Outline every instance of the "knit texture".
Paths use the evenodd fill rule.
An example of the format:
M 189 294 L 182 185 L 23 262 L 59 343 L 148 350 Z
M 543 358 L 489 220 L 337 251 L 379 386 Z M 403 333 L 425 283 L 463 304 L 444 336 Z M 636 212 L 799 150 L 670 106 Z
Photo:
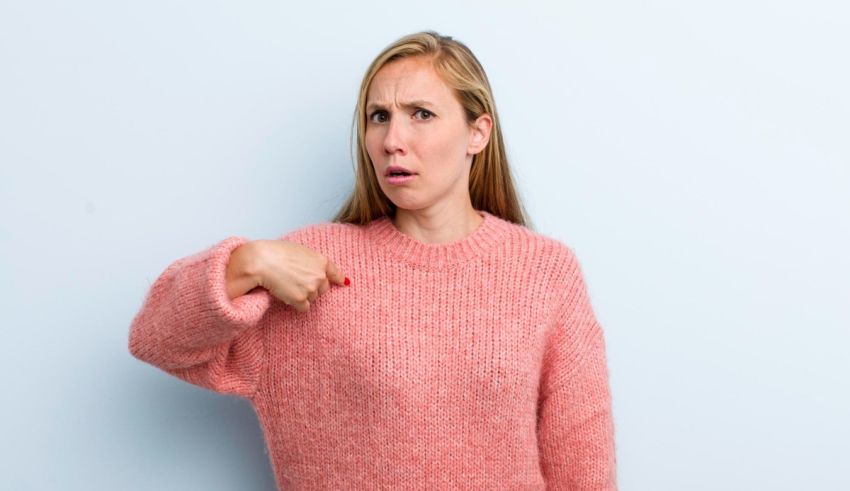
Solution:
M 427 244 L 403 233 L 385 216 L 363 226 L 331 222 L 303 226 L 279 238 L 307 246 L 329 257 L 352 280 L 349 286 L 334 285 L 301 313 L 260 287 L 230 301 L 225 291 L 225 271 L 232 250 L 249 240 L 235 235 L 169 265 L 153 283 L 131 325 L 128 346 L 133 356 L 193 385 L 250 400 L 261 424 L 278 489 L 348 489 L 377 488 L 617 490 L 614 433 L 603 330 L 593 311 L 582 271 L 573 250 L 563 243 L 479 209 L 484 220 L 474 232 L 451 244 Z

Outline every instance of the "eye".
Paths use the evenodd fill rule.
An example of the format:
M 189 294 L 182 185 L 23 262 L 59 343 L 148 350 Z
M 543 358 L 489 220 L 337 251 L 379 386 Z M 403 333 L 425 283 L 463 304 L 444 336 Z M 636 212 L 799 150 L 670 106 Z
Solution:
M 426 114 L 430 117 L 424 119 L 432 119 L 433 115 L 433 113 L 432 113 L 426 109 L 419 109 L 415 112 L 423 112 L 421 113 Z
M 369 116 L 370 121 L 375 122 L 384 122 L 382 121 L 376 121 L 374 117 L 377 115 L 382 115 L 386 112 L 382 110 L 378 110 L 374 112 Z

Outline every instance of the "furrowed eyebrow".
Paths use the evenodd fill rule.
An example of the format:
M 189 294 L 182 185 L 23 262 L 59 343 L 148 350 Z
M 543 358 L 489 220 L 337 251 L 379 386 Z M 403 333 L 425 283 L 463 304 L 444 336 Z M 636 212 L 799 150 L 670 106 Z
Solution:
M 407 102 L 401 104 L 402 108 L 425 107 L 429 107 L 433 108 L 435 106 L 431 102 L 424 100 L 415 100 Z M 385 109 L 385 106 L 381 103 L 369 103 L 366 109 L 367 113 L 371 112 L 375 109 Z

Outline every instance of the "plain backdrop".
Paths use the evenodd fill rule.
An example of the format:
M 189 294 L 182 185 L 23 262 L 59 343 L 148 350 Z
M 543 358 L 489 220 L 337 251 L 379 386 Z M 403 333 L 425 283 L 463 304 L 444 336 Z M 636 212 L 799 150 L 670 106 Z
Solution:
M 145 1 L 0 1 L 0 302 L 2 393 L 0 488 L 20 490 L 273 490 L 274 482 L 261 430 L 249 402 L 189 385 L 133 358 L 126 349 L 129 325 L 152 281 L 172 262 L 232 235 L 273 239 L 295 227 L 331 219 L 354 183 L 349 140 L 357 89 L 367 66 L 381 49 L 402 35 L 429 28 L 463 41 L 478 55 L 491 81 L 514 175 L 536 230 L 571 245 L 579 256 L 608 346 L 620 485 L 623 490 L 756 490 L 850 489 L 850 381 L 850 95 L 850 9 L 844 1 L 674 0 L 570 2 L 444 1 L 417 2 Z

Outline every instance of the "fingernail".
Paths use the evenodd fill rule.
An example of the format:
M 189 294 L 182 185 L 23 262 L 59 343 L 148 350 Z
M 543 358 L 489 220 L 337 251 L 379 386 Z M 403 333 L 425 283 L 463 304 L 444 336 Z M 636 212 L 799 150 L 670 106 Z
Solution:
M 344 283 L 347 287 L 350 283 L 350 281 L 348 277 L 345 277 L 344 279 Z

